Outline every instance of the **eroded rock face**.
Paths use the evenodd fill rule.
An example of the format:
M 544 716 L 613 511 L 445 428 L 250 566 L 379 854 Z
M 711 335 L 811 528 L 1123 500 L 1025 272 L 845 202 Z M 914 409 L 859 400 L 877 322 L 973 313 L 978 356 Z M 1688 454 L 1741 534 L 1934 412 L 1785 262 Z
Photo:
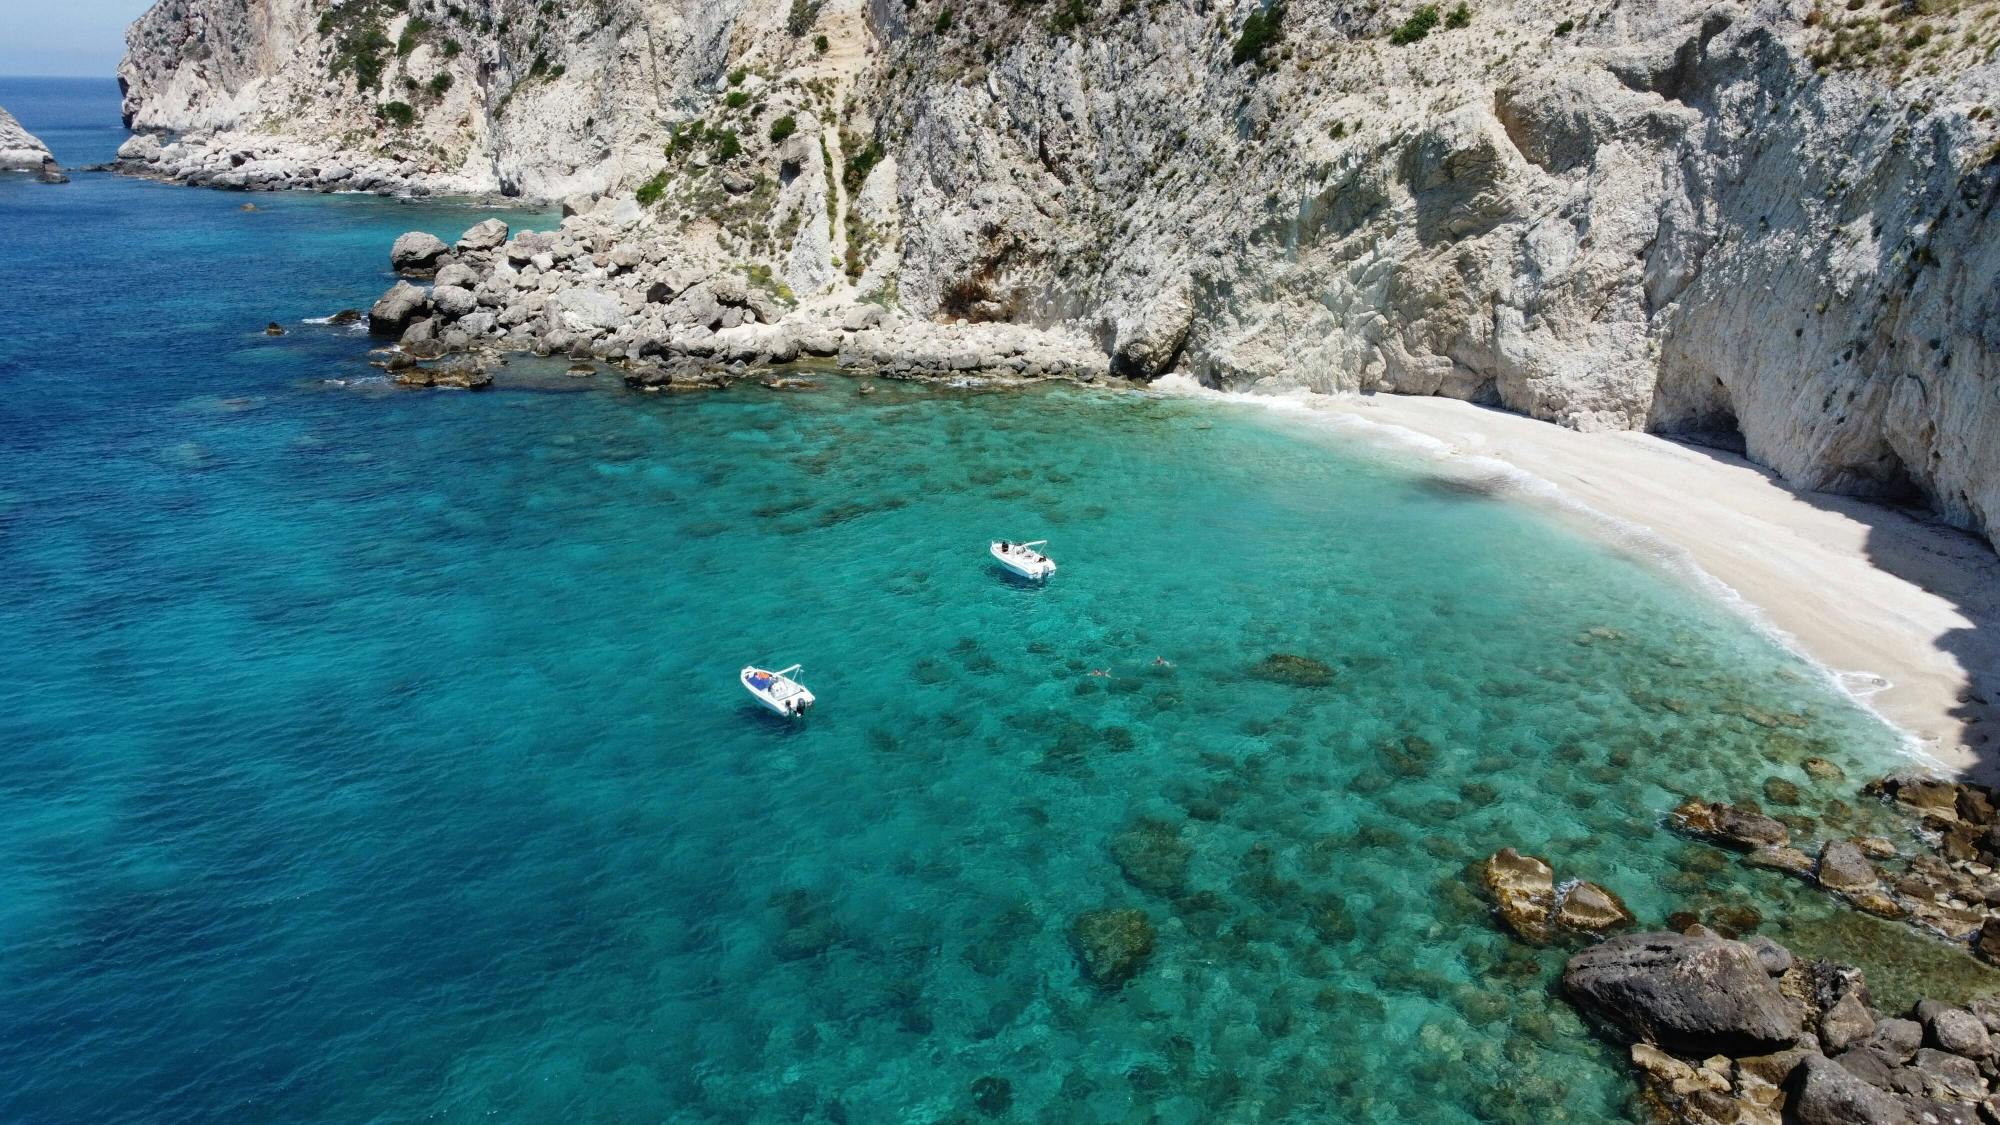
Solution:
M 1751 1056 L 1791 1046 L 1803 1032 L 1800 1004 L 1780 991 L 1748 945 L 1705 934 L 1646 933 L 1612 938 L 1571 958 L 1563 973 L 1564 992 L 1584 1009 L 1638 1038 L 1677 1054 L 1706 1057 L 1715 1053 Z

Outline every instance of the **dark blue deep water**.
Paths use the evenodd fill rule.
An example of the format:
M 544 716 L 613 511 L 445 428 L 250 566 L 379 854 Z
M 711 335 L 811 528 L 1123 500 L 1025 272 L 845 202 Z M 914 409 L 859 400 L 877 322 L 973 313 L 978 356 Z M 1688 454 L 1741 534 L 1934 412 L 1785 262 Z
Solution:
M 365 364 L 368 339 L 312 320 L 386 288 L 386 246 L 405 228 L 453 236 L 486 213 L 451 203 L 213 193 L 79 172 L 66 187 L 0 179 L 0 1121 L 1597 1121 L 1632 1114 L 1623 1064 L 1546 991 L 1562 954 L 1513 945 L 1468 890 L 1467 864 L 1511 843 L 1614 887 L 1648 923 L 1687 908 L 1811 948 L 1841 940 L 1893 997 L 1902 931 L 1851 919 L 1763 874 L 1708 863 L 1657 826 L 1683 793 L 1744 797 L 1818 753 L 1861 775 L 1894 761 L 1896 738 L 1695 584 L 1529 508 L 1445 483 L 1416 459 L 1248 408 L 1073 388 L 984 394 L 821 375 L 819 389 L 650 398 L 520 361 L 486 394 L 397 390 Z M 72 167 L 107 158 L 121 139 L 111 85 L 3 81 L 0 97 Z M 1139 907 L 1156 931 L 1153 957 L 1120 991 L 1082 980 L 1068 934 L 1079 912 Z M 747 660 L 802 661 L 822 706 L 795 727 L 757 714 L 733 677 Z M 1002 581 L 983 556 L 990 535 L 1048 537 L 1064 569 L 1044 590 Z M 1254 673 L 1272 652 L 1325 661 L 1331 684 L 1274 683 Z

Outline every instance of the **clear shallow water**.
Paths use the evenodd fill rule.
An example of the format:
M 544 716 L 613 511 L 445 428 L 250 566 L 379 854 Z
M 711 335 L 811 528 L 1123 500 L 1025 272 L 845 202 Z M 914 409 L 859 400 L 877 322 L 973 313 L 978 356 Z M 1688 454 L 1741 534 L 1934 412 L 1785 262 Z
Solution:
M 1523 508 L 1439 481 L 1420 464 L 1243 408 L 1069 389 L 984 394 L 825 378 L 823 390 L 648 398 L 518 363 L 491 394 L 397 392 L 372 377 L 363 337 L 298 322 L 376 295 L 390 237 L 412 226 L 451 236 L 481 214 L 444 204 L 205 193 L 84 174 L 62 189 L 0 179 L 0 222 L 26 249 L 0 263 L 0 568 L 0 823 L 0 1120 L 940 1121 L 979 1117 L 974 1081 L 1005 1079 L 1009 1121 L 1599 1120 L 1630 1115 L 1624 1064 L 1543 991 L 1562 956 L 1509 944 L 1468 891 L 1467 863 L 1511 843 L 1613 887 L 1650 923 L 1690 907 L 1811 947 L 1839 938 L 1873 970 L 1912 961 L 1903 938 L 1668 837 L 1657 821 L 1684 793 L 1747 798 L 1815 752 L 1861 776 L 1893 760 L 1895 738 L 1737 617 L 1672 577 Z M 1118 993 L 1083 982 L 1066 933 L 1079 911 L 1139 906 L 1158 929 L 1154 959 Z M 761 716 L 733 680 L 749 660 L 803 661 L 822 706 L 796 727 Z M 1048 537 L 1064 571 L 1044 590 L 1009 583 L 984 558 L 989 536 Z M 1271 684 L 1250 673 L 1271 652 L 1311 655 L 1337 670 L 1331 686 Z M 18 84 L 0 83 L 0 100 L 38 129 Z M 116 146 L 117 131 L 84 122 L 79 143 Z

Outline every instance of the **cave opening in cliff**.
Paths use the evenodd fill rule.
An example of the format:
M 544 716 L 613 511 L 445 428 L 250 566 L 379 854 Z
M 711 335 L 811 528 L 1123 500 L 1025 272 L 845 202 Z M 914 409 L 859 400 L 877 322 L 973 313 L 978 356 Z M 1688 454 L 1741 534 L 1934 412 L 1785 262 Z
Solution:
M 1708 392 L 1696 406 L 1690 409 L 1679 424 L 1663 428 L 1663 435 L 1684 443 L 1747 456 L 1747 442 L 1742 432 L 1730 390 L 1719 378 L 1712 378 Z

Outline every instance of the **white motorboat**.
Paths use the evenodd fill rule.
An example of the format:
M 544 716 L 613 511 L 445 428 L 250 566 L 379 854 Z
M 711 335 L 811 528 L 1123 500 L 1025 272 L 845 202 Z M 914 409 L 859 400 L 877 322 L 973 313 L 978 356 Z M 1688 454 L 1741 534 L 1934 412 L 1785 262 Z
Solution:
M 990 546 L 990 553 L 995 560 L 1012 573 L 1029 580 L 1042 581 L 1057 570 L 1056 563 L 1039 550 L 1046 544 L 1046 539 L 1023 543 L 1016 543 L 1008 541 L 994 541 Z
M 739 675 L 745 689 L 762 704 L 777 714 L 787 717 L 799 717 L 815 703 L 815 694 L 791 677 L 801 670 L 801 665 L 796 664 L 780 670 L 772 671 L 746 665 Z

